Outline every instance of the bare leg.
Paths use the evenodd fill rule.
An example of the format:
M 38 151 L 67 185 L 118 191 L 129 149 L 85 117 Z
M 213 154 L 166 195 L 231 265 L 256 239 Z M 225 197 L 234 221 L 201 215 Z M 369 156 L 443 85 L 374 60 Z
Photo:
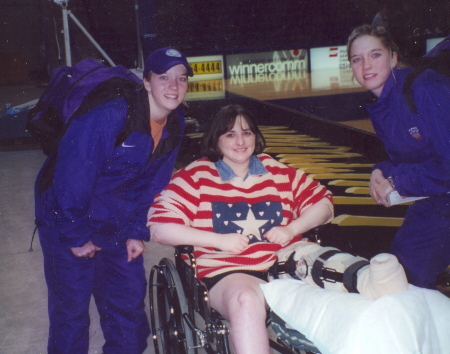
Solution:
M 270 353 L 267 329 L 265 324 L 266 316 L 266 304 L 260 285 L 265 282 L 248 274 L 236 273 L 227 276 L 214 286 L 209 293 L 211 303 L 211 307 L 218 311 L 224 318 L 230 322 L 231 341 L 236 354 L 266 354 Z

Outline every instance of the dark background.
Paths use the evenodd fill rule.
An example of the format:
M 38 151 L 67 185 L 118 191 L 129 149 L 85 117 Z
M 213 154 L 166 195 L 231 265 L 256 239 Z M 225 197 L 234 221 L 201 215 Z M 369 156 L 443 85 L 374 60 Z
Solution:
M 302 48 L 345 44 L 348 36 L 353 28 L 364 23 L 370 23 L 378 10 L 380 2 L 372 0 L 204 0 L 70 0 L 67 6 L 116 64 L 132 67 L 138 66 L 138 28 L 141 35 L 141 40 L 144 57 L 155 48 L 168 45 L 173 46 L 191 55 Z M 46 79 L 55 67 L 65 64 L 62 28 L 62 7 L 51 0 L 0 0 L 0 85 L 39 79 Z M 410 12 L 406 13 L 400 1 L 388 1 L 390 30 L 411 57 L 422 55 L 426 38 L 443 36 L 450 33 L 449 0 L 408 0 Z M 72 62 L 88 57 L 102 58 L 95 48 L 69 18 L 72 55 Z M 139 9 L 137 17 L 136 5 Z

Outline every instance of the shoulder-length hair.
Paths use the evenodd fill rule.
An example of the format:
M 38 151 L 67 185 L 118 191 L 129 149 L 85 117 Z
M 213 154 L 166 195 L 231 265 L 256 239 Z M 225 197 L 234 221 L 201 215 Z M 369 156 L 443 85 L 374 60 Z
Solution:
M 232 129 L 238 116 L 243 117 L 247 123 L 251 131 L 255 136 L 255 148 L 253 154 L 254 156 L 263 152 L 265 148 L 265 140 L 252 113 L 240 105 L 236 104 L 231 104 L 224 107 L 217 113 L 210 126 L 208 131 L 204 135 L 201 146 L 201 150 L 202 156 L 206 157 L 213 162 L 217 161 L 223 156 L 218 146 L 218 141 L 221 136 Z

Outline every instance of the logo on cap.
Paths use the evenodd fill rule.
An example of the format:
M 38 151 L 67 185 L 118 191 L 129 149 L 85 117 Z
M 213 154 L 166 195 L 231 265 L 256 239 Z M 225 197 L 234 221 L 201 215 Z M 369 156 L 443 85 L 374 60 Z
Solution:
M 178 51 L 174 49 L 169 49 L 166 51 L 166 55 L 168 56 L 175 57 L 182 57 L 181 53 Z

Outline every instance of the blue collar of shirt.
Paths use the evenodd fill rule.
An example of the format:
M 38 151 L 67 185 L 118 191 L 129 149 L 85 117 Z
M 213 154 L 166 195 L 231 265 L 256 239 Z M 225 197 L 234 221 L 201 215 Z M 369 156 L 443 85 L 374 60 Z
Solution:
M 251 155 L 249 162 L 249 170 L 245 176 L 244 180 L 250 175 L 262 175 L 268 173 L 267 169 L 266 169 L 262 163 L 256 155 Z M 221 159 L 214 163 L 219 173 L 220 178 L 224 181 L 228 181 L 232 179 L 237 176 L 228 164 Z

